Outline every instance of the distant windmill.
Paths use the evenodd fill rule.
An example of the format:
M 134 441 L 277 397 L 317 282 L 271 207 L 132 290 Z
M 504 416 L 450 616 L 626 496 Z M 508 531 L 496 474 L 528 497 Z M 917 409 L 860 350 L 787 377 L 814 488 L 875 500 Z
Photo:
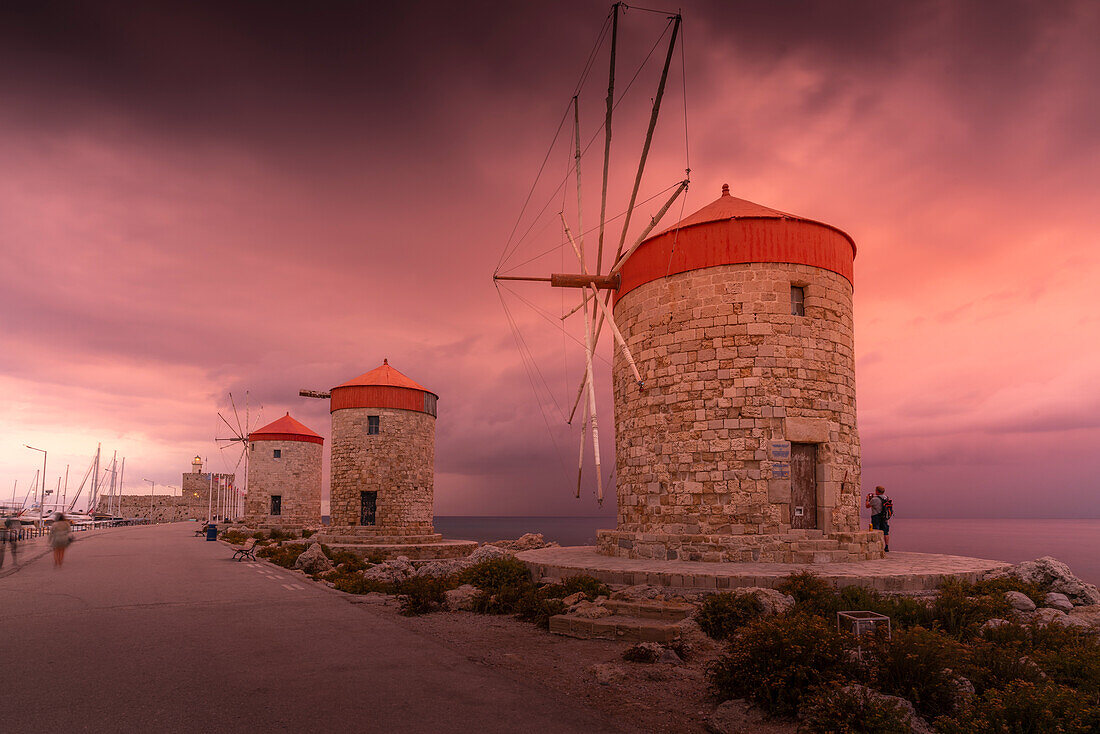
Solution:
M 233 412 L 234 420 L 232 424 L 219 411 L 217 415 L 224 427 L 219 426 L 220 432 L 228 430 L 228 435 L 214 438 L 221 451 L 233 447 L 239 447 L 240 453 L 232 471 L 235 475 L 243 460 L 245 467 L 245 479 L 241 485 L 247 494 L 248 458 L 248 450 L 249 436 L 254 429 L 262 423 L 263 405 L 259 406 L 259 413 L 255 424 L 251 423 L 249 397 L 249 391 L 246 390 L 245 401 L 246 418 L 242 425 L 232 392 L 228 394 Z

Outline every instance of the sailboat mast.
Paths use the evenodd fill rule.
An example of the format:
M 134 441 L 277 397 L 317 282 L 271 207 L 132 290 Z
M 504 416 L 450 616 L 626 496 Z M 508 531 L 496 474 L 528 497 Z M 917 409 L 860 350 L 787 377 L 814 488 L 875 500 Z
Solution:
M 117 515 L 121 515 L 121 498 L 123 486 L 125 463 L 125 457 L 123 457 L 122 464 L 119 476 L 118 491 L 115 510 L 113 514 Z

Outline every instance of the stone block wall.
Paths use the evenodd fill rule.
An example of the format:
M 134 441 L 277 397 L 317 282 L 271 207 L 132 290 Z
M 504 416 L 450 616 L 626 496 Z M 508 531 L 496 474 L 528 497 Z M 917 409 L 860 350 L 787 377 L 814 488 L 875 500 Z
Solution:
M 245 502 L 245 521 L 250 527 L 277 526 L 286 528 L 317 527 L 321 526 L 321 477 L 323 445 L 312 442 L 281 440 L 258 440 L 249 443 L 248 487 Z M 272 495 L 281 495 L 281 515 L 275 516 L 270 514 Z M 273 458 L 276 450 L 280 452 L 280 458 Z
M 330 511 L 332 529 L 360 525 L 361 491 L 377 491 L 376 527 L 384 528 L 387 535 L 403 534 L 420 535 L 433 533 L 435 418 L 427 413 L 389 408 L 346 408 L 332 412 Z M 379 416 L 379 434 L 368 435 L 368 416 Z
M 212 475 L 214 484 L 214 496 L 213 511 L 217 512 L 217 495 L 219 482 L 233 485 L 235 474 L 184 473 L 182 477 L 181 486 L 182 490 L 181 495 L 154 492 L 150 504 L 150 495 L 123 495 L 119 498 L 111 498 L 101 495 L 97 501 L 96 512 L 105 513 L 111 512 L 125 518 L 147 518 L 154 522 L 175 522 L 189 520 L 206 520 L 208 511 L 208 501 Z
M 824 535 L 859 532 L 860 446 L 856 423 L 852 293 L 850 281 L 831 271 L 804 265 L 776 263 L 751 263 L 719 266 L 672 275 L 643 285 L 625 294 L 615 306 L 616 319 L 646 383 L 639 388 L 621 354 L 616 350 L 613 372 L 616 422 L 618 533 L 700 536 L 780 535 L 791 531 L 791 485 L 780 453 L 785 442 L 814 443 L 817 447 L 817 527 Z M 805 288 L 805 316 L 791 315 L 791 285 Z

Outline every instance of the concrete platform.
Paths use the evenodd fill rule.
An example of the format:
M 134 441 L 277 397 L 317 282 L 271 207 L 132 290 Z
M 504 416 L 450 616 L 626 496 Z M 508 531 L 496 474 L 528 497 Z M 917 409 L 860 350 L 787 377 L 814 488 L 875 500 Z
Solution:
M 558 579 L 580 574 L 592 576 L 605 583 L 630 585 L 645 584 L 683 588 L 720 590 L 751 586 L 775 588 L 790 574 L 808 570 L 839 587 L 854 585 L 885 591 L 918 591 L 935 589 L 944 579 L 952 577 L 974 582 L 987 572 L 1007 567 L 1007 562 L 947 555 L 900 552 L 892 552 L 885 559 L 824 564 L 771 563 L 725 563 L 686 561 L 667 561 L 610 557 L 597 554 L 594 546 L 546 548 L 521 552 L 516 556 L 526 563 L 536 578 L 547 577 Z

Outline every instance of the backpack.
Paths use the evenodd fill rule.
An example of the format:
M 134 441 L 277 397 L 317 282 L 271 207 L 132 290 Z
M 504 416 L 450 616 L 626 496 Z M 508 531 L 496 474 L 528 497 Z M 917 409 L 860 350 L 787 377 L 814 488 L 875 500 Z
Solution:
M 891 518 L 893 514 L 893 508 L 892 499 L 884 496 L 882 499 L 882 514 L 884 514 L 887 519 Z

